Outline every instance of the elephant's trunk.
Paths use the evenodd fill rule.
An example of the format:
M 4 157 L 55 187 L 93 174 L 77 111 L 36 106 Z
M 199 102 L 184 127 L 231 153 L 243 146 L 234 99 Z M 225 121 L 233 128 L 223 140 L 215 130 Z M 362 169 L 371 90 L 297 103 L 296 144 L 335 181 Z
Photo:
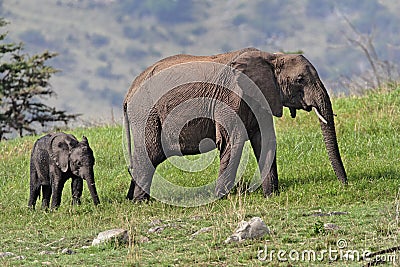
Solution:
M 328 156 L 335 173 L 337 177 L 343 184 L 347 184 L 347 177 L 340 154 L 338 146 L 335 128 L 334 121 L 334 116 L 330 99 L 325 89 L 321 97 L 317 100 L 317 104 L 313 107 L 317 109 L 316 112 L 318 115 L 318 111 L 323 118 L 320 118 L 320 123 L 324 141 L 327 150 Z
M 328 121 L 328 124 L 326 124 L 321 121 L 320 122 L 321 128 L 325 144 L 328 154 L 331 163 L 337 177 L 343 184 L 347 184 L 347 177 L 343 164 L 340 154 L 337 142 L 335 127 L 333 121 L 332 122 Z
M 95 184 L 93 172 L 90 176 L 89 174 L 90 177 L 85 179 L 87 182 L 88 188 L 95 205 L 98 205 L 100 202 L 97 192 Z

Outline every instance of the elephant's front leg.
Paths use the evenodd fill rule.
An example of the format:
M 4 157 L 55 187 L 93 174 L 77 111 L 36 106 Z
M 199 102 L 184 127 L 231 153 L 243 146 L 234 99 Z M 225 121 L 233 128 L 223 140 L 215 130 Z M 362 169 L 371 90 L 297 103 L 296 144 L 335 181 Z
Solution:
M 51 184 L 52 190 L 52 194 L 51 209 L 56 209 L 60 206 L 61 202 L 62 191 L 65 183 L 65 179 L 62 178 L 62 176 L 55 175 L 52 180 L 52 186 Z
M 42 209 L 48 209 L 50 204 L 50 201 L 52 193 L 52 189 L 51 185 L 47 184 L 43 185 L 42 186 Z
M 80 199 L 82 195 L 83 187 L 83 179 L 79 177 L 73 177 L 72 180 L 71 184 L 72 200 L 72 205 L 79 205 L 81 204 L 81 200 Z
M 150 190 L 154 173 L 158 165 L 166 159 L 163 149 L 161 139 L 162 124 L 158 116 L 153 114 L 152 116 L 148 117 L 148 123 L 144 132 L 138 131 L 133 133 L 134 146 L 132 160 L 128 169 L 129 172 L 132 178 L 129 190 L 127 195 L 127 199 L 133 199 L 133 201 L 142 201 L 150 199 Z
M 135 168 L 131 175 L 132 178 L 130 187 L 128 193 L 127 198 L 137 202 L 149 200 L 150 198 L 150 189 L 153 177 L 155 170 L 152 166 L 144 166 L 141 164 L 135 164 L 133 168 Z M 132 195 L 133 192 L 133 197 Z
M 221 127 L 217 127 L 217 146 L 220 151 L 220 166 L 219 175 L 217 179 L 215 193 L 217 197 L 221 197 L 227 194 L 232 189 L 235 184 L 235 180 L 245 140 L 240 132 L 232 131 L 228 137 L 227 133 L 225 129 L 218 129 Z
M 276 152 L 274 156 L 274 157 L 270 170 L 267 175 L 265 179 L 263 179 L 262 185 L 265 198 L 273 194 L 274 193 L 278 195 L 279 193 L 278 180 L 278 176 L 276 160 Z
M 262 151 L 262 147 L 267 148 L 267 144 L 262 144 L 261 134 L 258 130 L 250 139 L 250 140 L 259 168 L 262 181 L 262 185 L 263 191 L 265 197 L 272 195 L 274 193 L 279 195 L 278 181 L 278 177 L 276 159 L 276 151 L 272 154 L 267 154 L 273 152 L 269 151 L 263 151 L 264 155 L 261 156 Z M 264 142 L 270 142 L 272 141 L 264 138 Z M 277 144 L 272 144 L 275 145 L 275 149 Z

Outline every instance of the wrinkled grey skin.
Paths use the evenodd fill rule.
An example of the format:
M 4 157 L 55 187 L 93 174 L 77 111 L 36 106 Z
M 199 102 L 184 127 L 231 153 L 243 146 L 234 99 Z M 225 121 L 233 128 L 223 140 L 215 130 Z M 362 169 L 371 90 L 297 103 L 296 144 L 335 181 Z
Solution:
M 47 209 L 52 198 L 51 205 L 52 210 L 60 206 L 62 192 L 65 182 L 72 177 L 71 189 L 72 193 L 72 204 L 80 204 L 80 199 L 83 189 L 83 180 L 86 180 L 87 184 L 95 205 L 100 203 L 95 184 L 93 166 L 95 162 L 92 149 L 90 147 L 87 138 L 83 137 L 80 143 L 72 134 L 58 133 L 52 133 L 42 137 L 35 142 L 31 155 L 30 168 L 30 194 L 28 206 L 34 209 L 37 199 L 40 194 L 40 190 L 42 190 L 42 208 Z
M 260 167 L 264 195 L 268 196 L 274 192 L 278 193 L 278 177 L 275 157 L 269 172 L 263 174 L 262 168 L 264 159 L 260 159 L 261 142 L 259 124 L 255 119 L 251 110 L 238 96 L 231 92 L 227 93 L 220 88 L 198 84 L 191 84 L 175 89 L 158 101 L 147 120 L 145 141 L 145 147 L 140 147 L 134 142 L 134 154 L 131 150 L 131 128 L 134 141 L 140 136 L 135 126 L 141 110 L 133 105 L 133 100 L 138 90 L 144 82 L 162 70 L 178 64 L 196 61 L 216 62 L 228 65 L 247 75 L 259 87 L 269 104 L 273 115 L 278 117 L 282 116 L 282 106 L 290 108 L 292 118 L 296 117 L 296 110 L 301 109 L 308 111 L 312 109 L 319 115 L 322 132 L 330 161 L 337 176 L 340 181 L 347 184 L 347 178 L 340 155 L 336 137 L 332 107 L 329 96 L 312 64 L 303 55 L 270 54 L 251 47 L 237 51 L 211 56 L 176 55 L 164 59 L 149 67 L 134 80 L 125 98 L 123 106 L 130 164 L 129 169 L 132 179 L 127 198 L 137 201 L 148 199 L 152 176 L 157 165 L 167 158 L 162 150 L 160 134 L 164 119 L 173 108 L 189 98 L 207 95 L 228 104 L 236 112 L 244 123 L 247 131 L 247 137 L 250 141 Z M 215 142 L 220 152 L 220 170 L 217 182 L 216 195 L 223 195 L 227 193 L 233 184 L 244 140 L 240 140 L 239 145 L 232 147 L 226 132 L 216 123 L 210 120 L 199 120 L 181 131 L 179 140 L 181 151 L 183 155 L 200 153 L 199 148 L 200 139 L 209 138 Z M 149 167 L 142 163 L 144 157 L 149 157 L 154 168 Z M 215 111 L 220 120 L 230 120 L 221 112 Z M 227 163 L 231 160 L 235 161 L 230 170 L 226 172 Z M 206 109 L 207 107 L 196 106 L 197 109 Z
M 220 152 L 220 169 L 215 191 L 217 196 L 223 196 L 233 187 L 238 166 L 245 140 L 250 140 L 259 164 L 260 171 L 265 177 L 268 173 L 267 159 L 260 159 L 262 137 L 260 131 L 260 126 L 248 104 L 236 93 L 216 84 L 195 82 L 178 86 L 161 97 L 151 110 L 150 115 L 140 106 L 147 94 L 141 94 L 141 86 L 144 81 L 165 69 L 179 63 L 199 62 L 212 62 L 230 66 L 238 73 L 242 72 L 249 76 L 260 89 L 261 93 L 267 99 L 272 112 L 276 116 L 282 116 L 283 107 L 280 97 L 280 91 L 271 65 L 263 59 L 264 53 L 255 49 L 246 49 L 212 57 L 196 57 L 188 55 L 179 55 L 164 59 L 149 68 L 135 79 L 124 101 L 124 111 L 128 151 L 130 162 L 129 170 L 132 177 L 132 181 L 127 197 L 136 201 L 148 199 L 153 175 L 156 167 L 170 155 L 186 155 L 203 153 L 215 148 L 215 146 L 200 147 L 200 142 L 208 137 Z M 184 126 L 179 133 L 174 132 L 186 114 L 177 114 L 174 118 L 176 127 L 165 128 L 165 123 L 170 113 L 185 100 L 206 99 L 211 102 L 198 100 L 189 107 L 198 115 Z M 165 135 L 179 135 L 179 143 L 170 143 L 163 147 L 161 129 Z M 244 128 L 239 128 L 236 120 L 219 105 L 218 101 L 229 106 L 229 110 L 234 111 L 243 123 Z M 145 131 L 139 127 L 141 121 L 147 121 Z M 258 77 L 254 71 L 255 66 L 264 74 Z M 132 154 L 130 131 L 131 126 L 134 148 Z M 200 73 L 209 69 L 196 65 Z M 272 127 L 272 116 L 269 114 L 270 123 Z M 237 77 L 239 84 L 244 81 Z M 166 77 L 174 81 L 174 77 Z M 249 93 L 242 88 L 244 94 Z M 219 124 L 224 122 L 225 126 Z M 264 119 L 269 119 L 266 115 Z M 194 67 L 194 63 L 190 68 Z

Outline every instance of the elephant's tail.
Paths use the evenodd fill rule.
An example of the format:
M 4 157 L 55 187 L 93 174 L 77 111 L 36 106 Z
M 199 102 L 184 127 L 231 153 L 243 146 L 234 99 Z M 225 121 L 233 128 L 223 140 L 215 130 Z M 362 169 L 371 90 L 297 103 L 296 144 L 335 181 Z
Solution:
M 132 155 L 131 135 L 130 124 L 127 112 L 127 103 L 125 102 L 123 107 L 124 125 L 125 133 L 126 143 L 124 142 L 122 143 L 126 145 L 125 152 L 127 152 L 125 155 L 126 161 L 128 165 L 128 170 L 130 174 L 132 169 L 133 164 Z

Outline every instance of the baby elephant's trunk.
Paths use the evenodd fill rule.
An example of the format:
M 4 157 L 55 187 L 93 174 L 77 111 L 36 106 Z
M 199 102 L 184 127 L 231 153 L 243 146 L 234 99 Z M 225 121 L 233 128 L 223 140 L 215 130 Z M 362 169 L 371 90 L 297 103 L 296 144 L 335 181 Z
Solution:
M 95 205 L 98 205 L 100 202 L 97 192 L 94 180 L 94 176 L 93 174 L 89 176 L 92 176 L 85 179 L 87 182 L 88 188 L 90 192 L 90 193 Z

